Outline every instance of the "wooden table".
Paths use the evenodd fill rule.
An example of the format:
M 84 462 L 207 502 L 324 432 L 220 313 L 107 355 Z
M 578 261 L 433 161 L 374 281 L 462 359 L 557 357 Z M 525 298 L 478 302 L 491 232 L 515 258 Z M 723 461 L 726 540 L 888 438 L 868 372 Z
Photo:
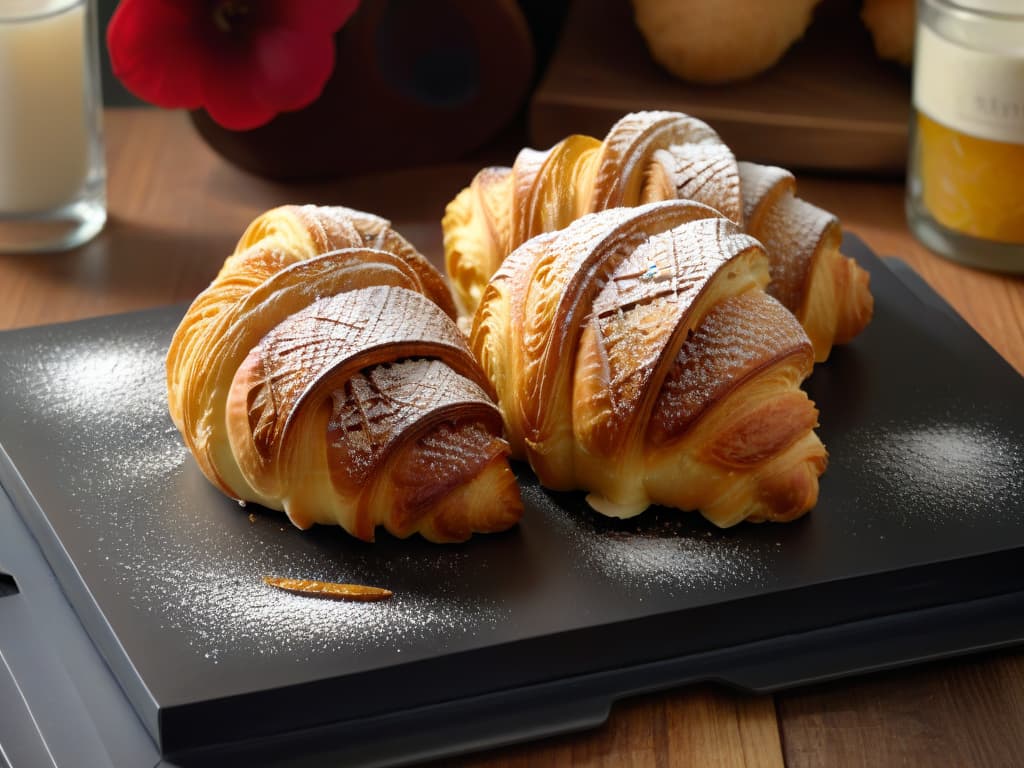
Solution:
M 670 766 L 1024 766 L 1024 651 L 1009 651 L 880 674 L 758 698 L 704 685 L 621 702 L 603 728 L 444 762 L 463 767 L 587 765 L 663 768 Z M 111 110 L 106 114 L 110 219 L 104 233 L 85 247 L 63 254 L 0 256 L 0 329 L 75 319 L 190 300 L 208 284 L 248 222 L 265 209 L 288 202 L 342 204 L 379 213 L 435 261 L 441 256 L 440 207 L 471 178 L 475 165 L 422 169 L 324 185 L 286 186 L 253 178 L 227 165 L 198 139 L 185 115 L 151 110 Z M 936 257 L 913 240 L 904 223 L 902 184 L 804 177 L 798 182 L 801 196 L 838 214 L 847 229 L 860 235 L 878 254 L 903 257 L 1018 371 L 1024 373 L 1024 280 L 971 270 Z M 512 155 L 496 159 L 510 164 Z

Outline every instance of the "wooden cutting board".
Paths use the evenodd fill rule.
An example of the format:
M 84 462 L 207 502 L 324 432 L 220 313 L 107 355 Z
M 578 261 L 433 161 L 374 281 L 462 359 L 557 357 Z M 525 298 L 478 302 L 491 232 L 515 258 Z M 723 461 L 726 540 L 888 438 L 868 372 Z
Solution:
M 530 137 L 534 147 L 545 148 L 574 132 L 601 137 L 623 113 L 650 108 L 683 111 L 711 123 L 739 158 L 797 169 L 899 176 L 905 173 L 910 109 L 910 77 L 907 68 L 877 59 L 869 34 L 859 18 L 860 3 L 855 0 L 823 0 L 803 39 L 793 46 L 776 66 L 748 81 L 720 86 L 694 85 L 675 78 L 653 61 L 635 24 L 629 0 L 589 0 L 572 4 L 560 41 L 544 79 L 533 95 L 530 114 Z M 769 3 L 759 12 L 768 13 Z

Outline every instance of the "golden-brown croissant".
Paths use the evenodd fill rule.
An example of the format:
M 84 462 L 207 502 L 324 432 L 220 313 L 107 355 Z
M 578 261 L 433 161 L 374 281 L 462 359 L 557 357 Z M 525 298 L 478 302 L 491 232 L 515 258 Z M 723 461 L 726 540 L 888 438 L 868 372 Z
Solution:
M 283 511 L 302 529 L 315 523 L 338 524 L 360 539 L 372 540 L 378 524 L 401 538 L 416 532 L 433 541 L 460 541 L 474 533 L 504 530 L 516 523 L 523 509 L 491 387 L 453 321 L 454 308 L 441 274 L 382 218 L 344 208 L 286 206 L 269 211 L 253 221 L 211 285 L 194 300 L 175 333 L 167 357 L 168 398 L 171 415 L 205 475 L 227 495 Z
M 813 368 L 813 349 L 796 318 L 764 290 L 769 280 L 769 261 L 762 245 L 709 206 L 689 201 L 667 201 L 586 215 L 560 230 L 528 240 L 504 261 L 482 293 L 473 321 L 470 344 L 496 390 L 514 457 L 528 459 L 543 486 L 557 490 L 586 489 L 594 509 L 619 518 L 638 514 L 652 503 L 699 511 L 720 527 L 745 520 L 791 520 L 814 506 L 827 452 L 814 431 L 818 411 L 799 386 Z
M 836 217 L 795 196 L 795 179 L 784 169 L 737 161 L 712 128 L 694 118 L 675 112 L 639 112 L 621 118 L 602 141 L 581 135 L 570 136 L 546 152 L 524 149 L 511 168 L 486 168 L 449 204 L 443 221 L 446 265 L 461 312 L 471 315 L 490 276 L 512 250 L 538 234 L 560 229 L 586 213 L 661 200 L 691 199 L 714 207 L 764 244 L 771 260 L 770 292 L 795 314 L 811 338 L 817 361 L 826 359 L 833 344 L 851 341 L 869 322 L 873 307 L 868 273 L 840 252 L 841 228 Z

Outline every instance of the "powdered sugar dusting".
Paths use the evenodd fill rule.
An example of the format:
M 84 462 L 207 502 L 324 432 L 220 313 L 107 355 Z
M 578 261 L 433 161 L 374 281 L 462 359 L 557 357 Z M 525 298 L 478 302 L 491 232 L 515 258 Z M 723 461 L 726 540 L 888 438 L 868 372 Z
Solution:
M 683 597 L 744 587 L 763 588 L 771 578 L 772 563 L 782 550 L 780 542 L 764 543 L 750 540 L 713 527 L 694 513 L 657 507 L 650 508 L 639 517 L 629 521 L 611 520 L 571 502 L 567 494 L 559 494 L 554 506 L 538 487 L 524 489 L 524 494 L 533 496 L 535 505 L 549 507 L 550 524 L 571 544 L 565 561 L 576 569 L 591 572 L 603 579 L 619 584 L 642 600 L 645 592 L 668 598 Z
M 660 150 L 654 154 L 654 161 L 662 164 L 672 179 L 676 195 L 680 199 L 694 200 L 714 207 L 731 220 L 741 225 L 744 221 L 740 186 L 740 178 L 736 160 L 731 151 L 725 144 L 684 144 L 671 146 L 668 150 Z
M 812 362 L 812 350 L 797 320 L 774 299 L 760 292 L 752 291 L 721 301 L 705 317 L 696 331 L 682 346 L 659 394 L 650 429 L 656 440 L 663 441 L 682 433 L 700 414 L 744 377 L 762 365 L 774 363 L 795 352 L 802 352 L 804 373 L 809 375 Z
M 89 500 L 107 498 L 161 480 L 182 467 L 189 456 L 166 412 L 165 377 L 152 375 L 153 371 L 163 372 L 164 350 L 147 344 L 127 341 L 116 346 L 98 350 L 57 343 L 41 351 L 36 363 L 47 373 L 37 376 L 46 386 L 32 389 L 25 394 L 36 403 L 33 412 L 47 413 L 52 420 L 69 426 L 64 446 L 53 446 L 53 459 L 61 477 L 69 470 L 75 478 L 75 486 L 69 490 L 72 497 L 82 499 L 82 515 L 101 513 L 116 518 L 131 529 L 133 515 L 115 505 L 101 504 L 99 511 Z M 115 444 L 106 439 L 94 439 L 98 436 L 127 436 Z
M 706 123 L 683 113 L 660 111 L 645 111 L 627 114 L 613 125 L 606 136 L 595 177 L 592 209 L 597 210 L 622 205 L 626 189 L 630 187 L 635 177 L 643 175 L 654 151 L 675 145 L 698 144 L 721 146 L 721 139 Z
M 922 424 L 891 424 L 882 429 L 865 429 L 848 437 L 854 444 L 871 447 L 860 450 L 864 462 L 848 469 L 872 479 L 868 487 L 881 485 L 881 508 L 899 511 L 900 521 L 910 526 L 922 518 L 933 524 L 960 523 L 990 517 L 994 509 L 1024 508 L 1024 442 L 1008 440 L 1005 433 L 981 422 L 973 425 L 956 422 L 937 422 Z
M 138 546 L 114 550 L 119 560 L 113 570 L 126 584 L 147 583 L 148 589 L 131 593 L 128 600 L 141 612 L 158 613 L 161 626 L 181 632 L 196 655 L 216 664 L 226 654 L 284 657 L 298 663 L 346 649 L 387 648 L 399 650 L 422 640 L 461 636 L 481 625 L 493 626 L 503 614 L 497 605 L 484 599 L 466 600 L 457 594 L 470 555 L 455 551 L 430 560 L 425 570 L 423 560 L 407 555 L 389 560 L 383 577 L 370 552 L 334 558 L 316 547 L 296 547 L 294 538 L 310 535 L 284 526 L 283 519 L 269 513 L 256 515 L 251 536 L 234 536 L 230 547 L 215 546 L 215 552 L 196 545 L 195 535 L 211 529 L 218 514 L 204 510 L 205 519 L 194 518 L 185 531 L 166 532 Z M 262 575 L 281 575 L 392 588 L 396 595 L 388 601 L 366 603 L 322 600 L 286 593 L 263 584 Z M 415 573 L 426 587 L 420 590 L 409 585 L 408 573 Z M 344 536 L 337 528 L 328 535 Z M 221 530 L 217 541 L 225 541 Z
M 485 594 L 466 598 L 463 586 L 489 567 L 465 548 L 431 545 L 417 539 L 401 543 L 385 535 L 383 544 L 365 545 L 333 527 L 304 532 L 294 529 L 282 514 L 252 506 L 243 511 L 213 488 L 194 465 L 167 413 L 162 339 L 128 335 L 107 346 L 67 344 L 57 336 L 31 359 L 38 371 L 22 374 L 23 380 L 47 382 L 20 395 L 31 400 L 26 412 L 47 414 L 28 429 L 51 429 L 53 425 L 67 425 L 65 439 L 48 441 L 53 479 L 70 501 L 67 518 L 81 531 L 81 563 L 96 562 L 107 586 L 138 613 L 180 637 L 197 659 L 216 665 L 229 656 L 272 656 L 299 663 L 344 649 L 389 648 L 400 653 L 426 638 L 435 646 L 493 628 L 508 612 Z M 395 589 L 395 597 L 384 603 L 351 603 L 313 599 L 278 591 L 261 582 L 265 574 L 382 586 Z
M 774 166 L 763 165 L 749 162 L 739 161 L 737 165 L 741 186 L 743 202 L 743 217 L 744 223 L 748 222 L 768 195 L 780 184 L 795 185 L 795 179 L 792 173 L 787 170 Z

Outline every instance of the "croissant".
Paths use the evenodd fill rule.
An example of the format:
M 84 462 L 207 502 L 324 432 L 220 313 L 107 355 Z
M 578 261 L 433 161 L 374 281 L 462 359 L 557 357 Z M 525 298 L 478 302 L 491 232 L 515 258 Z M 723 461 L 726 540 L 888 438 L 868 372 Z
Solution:
M 209 287 L 193 301 L 175 332 L 166 358 L 169 413 L 205 476 L 228 496 L 284 511 L 297 527 L 336 523 L 361 540 L 373 540 L 377 525 L 402 538 L 418 532 L 431 541 L 463 541 L 473 533 L 504 530 L 517 522 L 523 510 L 492 388 L 453 321 L 455 310 L 441 274 L 382 218 L 344 208 L 282 206 L 253 220 Z
M 510 252 L 540 233 L 561 229 L 585 213 L 661 200 L 689 199 L 711 205 L 765 245 L 771 261 L 771 281 L 767 290 L 795 314 L 811 339 L 817 361 L 825 361 L 833 344 L 847 343 L 865 327 L 874 311 L 868 273 L 840 252 L 841 228 L 837 218 L 795 196 L 795 179 L 787 170 L 738 161 L 709 125 L 686 115 L 670 112 L 641 112 L 627 115 L 617 122 L 603 141 L 574 134 L 545 152 L 523 149 L 511 168 L 484 168 L 447 206 L 443 222 L 446 266 L 461 313 L 472 314 L 490 277 Z
M 769 282 L 769 260 L 762 245 L 709 206 L 689 201 L 668 201 L 586 215 L 561 230 L 528 240 L 503 262 L 482 292 L 473 320 L 470 344 L 496 390 L 514 457 L 528 460 L 543 486 L 557 490 L 586 489 L 590 505 L 603 514 L 629 518 L 653 504 L 699 511 L 723 528 L 742 521 L 791 520 L 814 506 L 828 457 L 815 432 L 818 411 L 799 386 L 813 369 L 813 346 L 795 317 L 763 289 Z

